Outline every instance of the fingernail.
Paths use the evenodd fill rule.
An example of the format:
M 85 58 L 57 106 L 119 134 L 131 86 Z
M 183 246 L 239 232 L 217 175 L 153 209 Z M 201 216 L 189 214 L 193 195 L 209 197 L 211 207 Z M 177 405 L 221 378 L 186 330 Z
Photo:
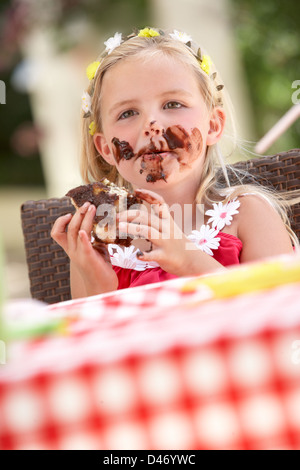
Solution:
M 88 209 L 88 212 L 90 212 L 94 210 L 95 208 L 95 206 L 91 204 Z
M 68 218 L 72 216 L 72 214 L 70 213 L 68 213 L 63 216 L 66 218 Z
M 84 203 L 82 207 L 85 208 L 86 208 L 90 205 L 90 201 L 89 203 L 88 201 Z

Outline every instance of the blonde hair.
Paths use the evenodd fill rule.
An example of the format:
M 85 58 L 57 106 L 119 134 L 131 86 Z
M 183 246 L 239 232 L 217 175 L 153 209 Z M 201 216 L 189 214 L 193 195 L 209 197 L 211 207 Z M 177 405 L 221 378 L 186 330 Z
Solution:
M 91 106 L 92 112 L 91 116 L 82 119 L 81 173 L 85 182 L 97 181 L 104 177 L 120 186 L 132 189 L 130 184 L 119 174 L 115 166 L 109 165 L 97 151 L 88 129 L 93 120 L 95 124 L 96 132 L 102 132 L 101 107 L 102 85 L 104 74 L 122 59 L 137 58 L 144 61 L 150 60 L 158 54 L 162 54 L 174 58 L 191 67 L 197 77 L 200 90 L 209 109 L 219 106 L 225 107 L 226 117 L 226 127 L 229 127 L 232 143 L 232 152 L 237 146 L 236 131 L 233 108 L 230 98 L 222 83 L 220 75 L 216 70 L 213 64 L 209 74 L 201 69 L 198 56 L 204 52 L 197 48 L 197 54 L 193 50 L 191 44 L 187 45 L 177 39 L 173 38 L 166 33 L 151 37 L 142 37 L 134 36 L 129 38 L 104 57 L 99 57 L 100 64 L 97 70 L 95 77 L 90 83 L 87 91 L 91 97 Z M 230 169 L 236 173 L 226 162 L 218 143 L 208 147 L 201 179 L 196 197 L 196 203 L 207 205 L 226 199 L 227 200 L 249 193 L 259 195 L 267 199 L 280 215 L 289 233 L 294 247 L 299 245 L 297 237 L 291 229 L 287 213 L 291 204 L 296 203 L 290 201 L 290 197 L 265 188 L 258 184 L 243 184 L 242 178 L 238 178 L 239 184 L 231 187 L 227 170 Z M 219 185 L 220 168 L 226 185 Z

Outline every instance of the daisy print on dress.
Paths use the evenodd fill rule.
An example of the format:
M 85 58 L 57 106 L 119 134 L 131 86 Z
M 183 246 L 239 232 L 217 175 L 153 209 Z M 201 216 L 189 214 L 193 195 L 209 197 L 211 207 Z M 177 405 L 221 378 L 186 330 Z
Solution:
M 205 214 L 211 216 L 207 223 L 211 223 L 213 228 L 217 229 L 219 231 L 223 229 L 226 225 L 230 225 L 232 221 L 233 217 L 232 216 L 239 213 L 238 209 L 240 206 L 240 202 L 235 199 L 232 201 L 227 202 L 223 206 L 222 202 L 216 203 L 213 204 L 213 209 L 206 211 Z
M 215 236 L 220 232 L 212 228 L 208 225 L 202 225 L 200 230 L 193 230 L 188 237 L 188 239 L 195 243 L 196 247 L 204 252 L 209 255 L 213 256 L 212 249 L 216 250 L 219 246 L 220 238 Z
M 133 269 L 138 271 L 142 271 L 148 268 L 152 268 L 160 266 L 155 262 L 146 262 L 138 259 L 136 255 L 139 251 L 133 244 L 128 247 L 124 247 L 124 249 L 116 244 L 109 244 L 108 249 L 111 259 L 112 265 L 121 267 L 127 269 Z

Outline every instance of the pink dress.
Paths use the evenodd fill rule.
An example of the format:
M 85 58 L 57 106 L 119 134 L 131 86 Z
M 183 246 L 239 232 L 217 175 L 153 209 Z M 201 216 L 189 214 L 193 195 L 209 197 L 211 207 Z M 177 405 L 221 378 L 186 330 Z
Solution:
M 224 266 L 230 266 L 240 263 L 240 256 L 242 249 L 242 243 L 240 239 L 233 235 L 219 231 L 223 228 L 231 224 L 233 215 L 238 214 L 239 201 L 236 199 L 225 204 L 219 203 L 213 205 L 213 209 L 206 212 L 206 214 L 211 216 L 206 225 L 202 225 L 199 230 L 194 230 L 188 237 L 196 247 L 211 256 L 217 261 Z M 137 249 L 133 246 L 126 248 L 122 248 L 116 245 L 112 244 L 108 246 L 112 264 L 118 277 L 119 283 L 118 289 L 139 286 L 169 280 L 178 277 L 165 271 L 155 262 L 148 263 L 140 260 L 136 257 Z

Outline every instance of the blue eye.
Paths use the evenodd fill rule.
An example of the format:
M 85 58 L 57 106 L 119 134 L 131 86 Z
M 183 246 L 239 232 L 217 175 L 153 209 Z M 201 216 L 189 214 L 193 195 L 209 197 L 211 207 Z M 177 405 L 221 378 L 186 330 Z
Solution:
M 175 101 L 171 101 L 167 103 L 164 107 L 164 109 L 177 109 L 182 107 L 184 106 L 180 103 Z
M 130 117 L 131 117 L 136 114 L 136 112 L 132 110 L 128 110 L 124 112 L 119 116 L 118 120 L 119 119 L 126 119 Z

